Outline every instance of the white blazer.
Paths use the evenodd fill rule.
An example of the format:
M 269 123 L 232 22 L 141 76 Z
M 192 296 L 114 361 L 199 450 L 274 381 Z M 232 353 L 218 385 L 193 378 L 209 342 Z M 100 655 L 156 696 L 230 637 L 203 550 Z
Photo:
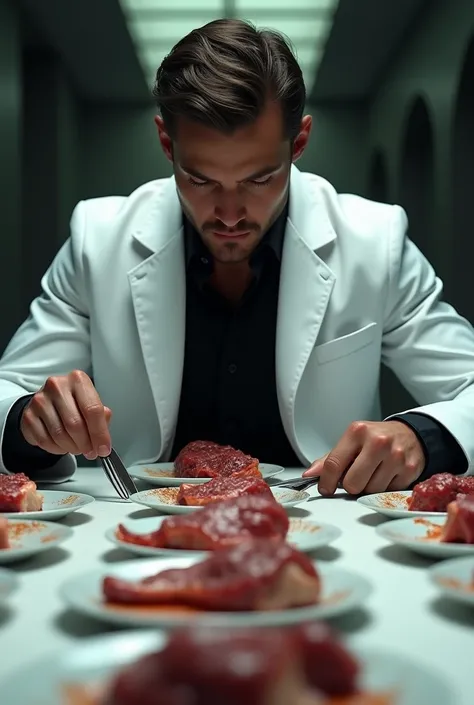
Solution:
M 379 373 L 381 360 L 391 367 L 421 406 L 415 410 L 436 419 L 452 432 L 468 457 L 470 474 L 474 467 L 474 333 L 471 325 L 440 299 L 442 285 L 428 262 L 406 235 L 407 219 L 401 207 L 375 203 L 353 195 L 339 195 L 327 181 L 292 167 L 290 209 L 286 228 L 282 261 L 276 343 L 277 390 L 282 420 L 288 439 L 304 466 L 331 449 L 352 420 L 380 420 Z M 128 197 L 108 197 L 79 202 L 72 215 L 70 236 L 42 280 L 43 293 L 32 303 L 30 316 L 14 336 L 0 362 L 0 428 L 2 432 L 9 409 L 19 397 L 37 390 L 49 375 L 63 375 L 74 369 L 86 370 L 92 377 L 103 402 L 113 410 L 111 429 L 113 443 L 126 464 L 169 459 L 177 420 L 183 364 L 185 329 L 185 273 L 181 210 L 173 177 L 144 184 Z M 72 465 L 76 460 L 67 455 L 59 463 Z

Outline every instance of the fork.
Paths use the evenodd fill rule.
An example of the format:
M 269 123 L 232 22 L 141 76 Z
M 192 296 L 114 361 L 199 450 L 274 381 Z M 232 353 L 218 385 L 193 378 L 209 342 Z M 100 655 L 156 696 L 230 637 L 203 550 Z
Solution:
M 288 488 L 293 489 L 297 491 L 303 491 L 316 484 L 319 482 L 319 476 L 314 476 L 309 478 L 296 478 L 292 480 L 283 481 L 275 483 L 272 483 L 271 487 L 277 487 Z
M 129 499 L 130 495 L 138 492 L 137 488 L 116 451 L 112 448 L 109 456 L 104 457 L 100 457 L 100 462 L 107 477 L 120 497 L 125 500 Z

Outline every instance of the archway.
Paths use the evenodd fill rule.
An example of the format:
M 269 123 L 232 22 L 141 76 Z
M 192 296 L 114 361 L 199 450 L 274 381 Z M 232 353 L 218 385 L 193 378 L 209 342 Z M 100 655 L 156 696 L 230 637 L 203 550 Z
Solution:
M 386 160 L 384 155 L 381 149 L 376 149 L 371 159 L 369 173 L 369 196 L 372 200 L 384 203 L 389 202 L 389 187 Z
M 472 204 L 474 196 L 474 36 L 468 46 L 461 72 L 455 108 L 452 152 L 453 164 L 453 227 L 452 295 L 450 299 L 459 311 L 474 323 L 474 293 L 470 268 L 474 255 L 474 238 L 472 234 Z
M 434 140 L 432 124 L 427 106 L 423 98 L 417 97 L 413 102 L 406 121 L 402 147 L 399 190 L 399 199 L 408 216 L 410 237 L 425 255 L 432 260 L 431 254 L 433 249 L 432 228 L 434 208 Z

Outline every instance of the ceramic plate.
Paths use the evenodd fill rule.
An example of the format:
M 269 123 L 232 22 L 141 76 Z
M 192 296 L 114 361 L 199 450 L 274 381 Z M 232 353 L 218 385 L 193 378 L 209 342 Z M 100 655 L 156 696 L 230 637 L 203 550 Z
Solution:
M 0 569 L 0 604 L 3 602 L 18 588 L 19 582 L 17 575 L 13 572 L 5 569 Z
M 390 518 L 421 517 L 439 517 L 446 516 L 446 512 L 427 512 L 411 511 L 408 509 L 407 500 L 411 495 L 412 491 L 401 491 L 399 492 L 387 492 L 363 496 L 358 498 L 357 502 L 370 509 Z
M 68 606 L 82 613 L 112 624 L 135 626 L 176 627 L 193 621 L 222 627 L 237 626 L 272 626 L 299 623 L 305 621 L 333 617 L 351 610 L 365 601 L 371 591 L 371 585 L 366 579 L 354 573 L 333 566 L 317 565 L 321 575 L 323 594 L 321 603 L 315 606 L 268 612 L 202 612 L 169 608 L 169 610 L 155 607 L 109 606 L 104 603 L 102 597 L 102 580 L 107 575 L 119 577 L 128 580 L 139 580 L 170 568 L 182 568 L 192 565 L 197 559 L 189 558 L 163 558 L 156 560 L 147 559 L 139 561 L 130 561 L 85 574 L 80 574 L 64 583 L 60 590 L 61 597 Z
M 474 607 L 474 556 L 444 561 L 430 569 L 429 574 L 431 580 L 438 589 L 446 596 L 468 604 Z
M 73 531 L 68 527 L 49 522 L 45 522 L 37 520 L 16 520 L 8 520 L 8 524 L 10 544 L 10 548 L 6 549 L 0 549 L 0 564 L 6 564 L 22 560 L 30 557 L 38 553 L 45 551 L 62 543 L 73 535 Z
M 44 498 L 43 508 L 41 511 L 29 512 L 12 512 L 2 513 L 2 516 L 14 519 L 20 517 L 30 520 L 34 519 L 45 520 L 58 520 L 73 512 L 83 508 L 96 500 L 93 497 L 85 494 L 52 490 L 39 490 Z
M 179 488 L 175 487 L 166 487 L 168 488 L 146 490 L 136 493 L 130 496 L 130 500 L 134 502 L 159 511 L 164 513 L 173 514 L 184 514 L 193 512 L 201 507 L 178 505 L 175 503 Z M 286 488 L 270 488 L 277 501 L 286 507 L 294 506 L 304 501 L 310 497 L 308 492 L 294 490 Z
M 289 534 L 286 541 L 303 552 L 311 552 L 329 544 L 336 540 L 342 533 L 340 529 L 333 525 L 320 523 L 307 519 L 291 518 Z M 137 555 L 148 556 L 188 556 L 205 555 L 208 551 L 202 551 L 175 549 L 163 549 L 137 545 L 119 540 L 116 535 L 116 528 L 111 528 L 106 533 L 106 538 L 117 546 Z M 125 527 L 133 533 L 145 534 L 157 531 L 166 517 L 151 517 L 137 520 L 126 519 L 122 522 Z
M 439 541 L 440 529 L 445 523 L 445 519 L 434 517 L 430 519 L 420 518 L 411 518 L 401 519 L 381 525 L 376 528 L 377 533 L 393 543 L 407 548 L 421 554 L 436 558 L 446 558 L 470 554 L 474 554 L 474 545 L 457 543 L 443 543 Z
M 189 484 L 202 484 L 209 481 L 210 478 L 191 478 L 175 477 L 174 472 L 174 465 L 171 461 L 170 463 L 159 463 L 144 465 L 136 465 L 128 468 L 129 474 L 152 485 L 167 487 L 173 486 L 179 486 L 184 483 Z M 260 463 L 259 467 L 263 478 L 268 479 L 284 471 L 283 466 Z
M 118 670 L 151 651 L 163 648 L 166 637 L 163 632 L 141 630 L 120 632 L 86 639 L 66 650 L 48 655 L 28 666 L 28 675 L 26 679 L 24 669 L 15 672 L 0 683 L 2 702 L 23 705 L 68 705 L 62 696 L 65 686 L 77 686 L 89 684 L 101 684 Z M 381 648 L 354 645 L 350 648 L 362 664 L 361 686 L 365 690 L 384 693 L 392 692 L 396 694 L 393 705 L 452 705 L 454 701 L 452 690 L 434 670 L 430 670 L 400 655 Z

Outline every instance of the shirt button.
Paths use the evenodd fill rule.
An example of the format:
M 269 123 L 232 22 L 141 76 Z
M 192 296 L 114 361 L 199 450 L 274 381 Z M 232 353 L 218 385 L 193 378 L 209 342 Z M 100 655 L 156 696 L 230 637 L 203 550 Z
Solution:
M 204 265 L 208 265 L 209 261 L 206 257 L 201 257 L 201 261 Z
M 228 371 L 230 374 L 234 374 L 237 370 L 237 365 L 233 363 L 230 363 L 228 367 Z

